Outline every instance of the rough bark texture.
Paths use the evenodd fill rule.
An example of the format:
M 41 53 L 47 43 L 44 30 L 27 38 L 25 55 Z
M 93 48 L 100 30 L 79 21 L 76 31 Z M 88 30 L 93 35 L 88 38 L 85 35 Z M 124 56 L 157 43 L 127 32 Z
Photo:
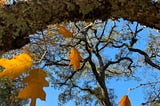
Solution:
M 92 21 L 96 19 L 101 19 L 106 20 L 110 18 L 116 19 L 119 18 L 123 18 L 130 21 L 136 21 L 143 25 L 145 25 L 148 27 L 152 27 L 158 29 L 160 29 L 160 4 L 156 3 L 153 3 L 152 0 L 37 0 L 39 1 L 33 0 L 29 0 L 31 1 L 23 2 L 17 2 L 16 4 L 8 6 L 0 7 L 0 51 L 7 51 L 13 49 L 20 48 L 29 42 L 28 38 L 27 37 L 28 35 L 33 34 L 40 30 L 45 29 L 47 25 L 52 24 L 59 23 L 65 21 L 80 21 L 78 20 Z

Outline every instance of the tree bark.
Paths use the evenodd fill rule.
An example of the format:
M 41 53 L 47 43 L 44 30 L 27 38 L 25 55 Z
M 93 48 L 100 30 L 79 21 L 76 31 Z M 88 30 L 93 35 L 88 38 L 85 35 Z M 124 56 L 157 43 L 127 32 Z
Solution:
M 92 21 L 96 19 L 101 19 L 105 20 L 110 19 L 115 19 L 122 18 L 129 21 L 133 22 L 136 21 L 142 25 L 153 28 L 160 29 L 160 4 L 155 2 L 154 4 L 151 0 L 29 0 L 26 2 L 17 2 L 16 4 L 12 5 L 5 5 L 4 7 L 0 7 L 0 51 L 8 51 L 14 49 L 20 48 L 29 42 L 28 36 L 37 32 L 38 31 L 43 30 L 48 26 L 46 25 L 58 23 L 66 21 L 66 22 L 71 21 Z

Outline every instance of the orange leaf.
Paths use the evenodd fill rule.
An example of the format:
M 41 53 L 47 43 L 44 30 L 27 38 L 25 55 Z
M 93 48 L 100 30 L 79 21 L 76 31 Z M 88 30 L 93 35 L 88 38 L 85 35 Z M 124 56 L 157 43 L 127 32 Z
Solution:
M 58 32 L 63 35 L 63 36 L 67 38 L 71 38 L 72 37 L 72 33 L 63 26 L 58 26 Z
M 79 51 L 75 48 L 73 47 L 71 50 L 69 57 L 68 57 L 70 61 L 69 65 L 73 65 L 75 71 L 77 71 L 78 70 L 80 66 L 80 61 L 82 60 L 82 56 L 81 58 Z
M 7 0 L 0 0 L 0 6 L 3 6 L 6 1 Z
M 45 72 L 43 70 L 39 69 L 34 69 L 30 71 L 30 75 L 27 77 L 23 79 L 24 84 L 25 83 L 28 83 L 28 85 L 23 89 L 19 92 L 18 97 L 19 98 L 31 98 L 31 102 L 30 106 L 36 106 L 36 98 L 40 98 L 41 100 L 45 100 L 46 96 L 46 94 L 43 89 L 44 86 L 49 86 L 48 82 L 45 80 L 46 75 L 47 76 Z
M 21 54 L 17 56 L 13 56 L 13 58 L 9 60 L 4 58 L 0 59 L 0 66 L 4 68 L 4 70 L 0 72 L 0 77 L 7 76 L 12 79 L 13 79 L 19 76 L 24 72 L 28 71 L 29 69 L 32 65 L 32 59 L 28 54 L 24 53 Z
M 129 99 L 127 95 L 126 95 L 124 96 L 123 96 L 121 100 L 119 102 L 120 106 L 131 106 L 130 100 Z

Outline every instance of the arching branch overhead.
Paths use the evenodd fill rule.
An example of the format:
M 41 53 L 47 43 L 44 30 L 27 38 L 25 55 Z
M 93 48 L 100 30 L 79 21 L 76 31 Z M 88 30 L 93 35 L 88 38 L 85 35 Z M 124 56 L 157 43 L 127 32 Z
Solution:
M 105 20 L 110 19 L 114 19 L 123 18 L 132 22 L 136 21 L 142 25 L 153 28 L 160 29 L 160 4 L 158 3 L 153 3 L 152 0 L 29 0 L 31 1 L 23 2 L 17 2 L 16 4 L 8 6 L 0 7 L 0 51 L 7 51 L 12 49 L 16 49 L 21 47 L 28 43 L 29 41 L 27 37 L 28 36 L 37 32 L 37 31 L 45 29 L 47 25 L 52 24 L 59 23 L 65 21 L 77 21 L 81 20 L 88 21 L 92 21 L 96 19 L 101 19 Z

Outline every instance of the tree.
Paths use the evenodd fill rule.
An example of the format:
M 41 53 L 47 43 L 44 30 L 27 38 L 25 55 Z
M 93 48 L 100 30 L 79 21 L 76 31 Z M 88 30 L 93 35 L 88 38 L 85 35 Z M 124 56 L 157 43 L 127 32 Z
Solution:
M 23 106 L 27 104 L 28 104 L 28 100 L 26 99 L 19 99 L 18 100 L 17 95 L 21 88 L 22 89 L 24 86 L 24 84 L 19 81 L 21 80 L 17 79 L 13 81 L 6 77 L 4 77 L 0 79 L 0 102 L 1 106 L 8 106 L 6 105 L 13 106 Z
M 98 20 L 93 23 L 80 22 L 74 23 L 68 23 L 65 29 L 61 29 L 64 31 L 60 31 L 61 26 L 67 24 L 59 24 L 57 29 L 57 25 L 53 25 L 49 26 L 47 30 L 38 33 L 38 34 L 30 36 L 31 40 L 31 43 L 25 47 L 23 49 L 36 57 L 37 61 L 36 63 L 43 63 L 43 68 L 49 70 L 49 73 L 52 73 L 52 81 L 54 88 L 61 88 L 62 92 L 59 96 L 60 104 L 63 104 L 70 100 L 75 99 L 76 105 L 86 105 L 86 104 L 90 105 L 97 104 L 95 105 L 109 106 L 113 105 L 115 96 L 112 88 L 108 89 L 106 81 L 113 78 L 124 77 L 131 79 L 137 80 L 139 79 L 136 73 L 140 67 L 142 69 L 146 67 L 153 68 L 159 70 L 159 63 L 157 62 L 159 57 L 159 46 L 159 40 L 158 36 L 148 33 L 145 38 L 141 33 L 142 31 L 147 29 L 143 26 L 141 26 L 137 23 L 133 23 L 127 22 L 121 23 L 125 20 L 113 21 L 109 20 L 105 22 Z M 77 54 L 79 53 L 82 57 L 81 64 L 78 69 L 72 64 L 70 64 L 71 60 L 70 59 L 75 57 L 76 59 L 80 56 L 71 56 L 72 53 Z M 144 86 L 149 89 L 151 88 L 145 86 L 150 86 L 154 87 L 159 85 L 159 80 L 155 78 L 152 82 L 144 84 L 142 83 L 136 88 Z M 148 104 L 148 101 L 152 101 L 156 100 L 160 96 L 154 95 L 150 95 L 150 99 L 143 104 Z M 139 43 L 143 42 L 144 43 L 143 39 L 148 40 L 143 48 L 139 48 Z M 73 36 L 66 37 L 66 33 L 67 35 L 70 28 L 71 32 L 72 30 Z M 152 92 L 159 93 L 158 87 L 156 87 L 157 89 Z M 75 53 L 71 51 L 75 49 Z M 73 65 L 73 68 L 68 65 Z M 62 36 L 58 34 L 61 32 Z M 110 56 L 111 51 L 114 50 Z M 153 96 L 155 98 L 152 100 Z M 121 26 L 123 23 L 123 27 Z M 138 56 L 138 58 L 134 57 Z
M 0 102 L 1 106 L 23 106 L 27 104 L 28 104 L 29 101 L 26 99 L 18 99 L 17 96 L 20 90 L 25 86 L 21 81 L 21 80 L 24 76 L 22 75 L 16 79 L 12 80 L 9 77 L 5 76 L 2 77 L 1 75 L 0 80 Z M 1 66 L 0 67 L 0 72 L 3 72 L 5 68 Z M 3 57 L 9 58 L 9 56 L 7 55 L 3 55 Z M 11 51 L 10 54 L 11 56 Z
M 66 2 L 68 1 L 56 1 L 52 0 L 44 1 L 38 1 L 18 2 L 14 5 L 2 7 L 0 19 L 2 19 L 0 29 L 3 46 L 0 46 L 2 51 L 7 51 L 13 49 L 20 48 L 25 44 L 29 42 L 29 38 L 31 39 L 31 43 L 22 49 L 25 51 L 30 53 L 38 64 L 42 63 L 44 69 L 50 70 L 50 73 L 54 73 L 52 77 L 52 82 L 56 88 L 60 86 L 63 90 L 59 97 L 60 103 L 64 103 L 71 99 L 75 99 L 76 105 L 83 104 L 81 105 L 92 104 L 106 106 L 112 106 L 114 103 L 114 94 L 113 90 L 108 88 L 106 81 L 114 77 L 120 77 L 137 78 L 134 73 L 136 72 L 139 67 L 150 67 L 158 70 L 160 69 L 159 60 L 159 37 L 151 34 L 149 34 L 149 40 L 146 44 L 145 48 L 142 49 L 137 47 L 137 43 L 145 36 L 138 34 L 146 28 L 136 23 L 125 23 L 123 28 L 118 28 L 118 18 L 121 17 L 130 21 L 136 21 L 149 27 L 154 27 L 159 29 L 159 16 L 157 10 L 160 4 L 151 2 L 151 0 L 117 1 L 108 0 L 100 1 L 81 1 L 81 0 Z M 78 54 L 82 56 L 78 69 L 72 64 L 76 71 L 70 66 L 68 66 L 70 60 L 72 56 L 69 56 L 69 52 L 72 48 L 76 48 Z M 104 57 L 104 52 L 112 49 L 118 50 L 110 56 L 112 57 Z M 69 32 L 74 34 L 69 38 L 65 38 L 65 34 L 68 34 Z M 57 22 L 61 22 L 66 20 L 66 23 L 56 25 Z M 158 83 L 151 82 L 149 85 L 155 85 L 159 84 L 159 80 Z M 47 27 L 49 29 L 45 29 L 48 24 L 55 24 Z M 108 22 L 94 19 L 100 18 Z M 34 35 L 29 36 L 29 34 L 36 33 L 34 32 L 39 31 Z M 113 18 L 112 25 L 109 18 Z M 67 23 L 70 19 L 74 23 Z M 138 60 L 134 57 L 138 53 Z M 75 22 L 78 20 L 85 20 L 86 22 L 81 21 Z M 154 99 L 149 101 L 157 100 L 159 96 Z M 63 26 L 62 33 L 59 32 Z M 141 87 L 146 84 L 140 84 Z M 59 33 L 63 35 L 64 37 L 60 36 Z M 153 17 L 153 20 L 149 20 Z M 91 21 L 95 20 L 95 22 Z
M 52 24 L 53 24 L 65 21 L 74 21 L 72 22 L 83 20 L 88 21 L 92 21 L 96 19 L 104 19 L 102 20 L 110 19 L 114 19 L 123 18 L 132 22 L 136 21 L 143 25 L 144 25 L 158 29 L 160 28 L 159 17 L 160 16 L 159 11 L 160 5 L 158 2 L 154 2 L 151 0 L 130 0 L 132 1 L 124 0 L 102 0 L 104 1 L 98 0 L 78 0 L 74 1 L 62 0 L 64 1 L 58 0 L 30 0 L 26 1 L 21 0 L 17 0 L 17 2 L 12 5 L 7 5 L 0 8 L 0 26 L 0 45 L 1 51 L 7 51 L 13 49 L 19 48 L 29 42 L 29 41 L 30 40 L 26 38 L 31 34 L 33 34 L 40 30 L 45 29 L 47 25 Z
M 20 80 L 15 80 L 15 82 L 11 81 L 10 79 L 4 78 L 2 80 L 1 78 L 0 86 L 1 84 L 0 90 L 1 94 L 0 95 L 0 102 L 1 106 L 8 106 L 6 105 L 15 106 L 23 106 L 27 104 L 28 104 L 28 100 L 26 99 L 18 99 L 17 96 L 18 92 L 25 86 L 22 84 L 20 86 L 21 81 L 20 83 Z
M 155 101 L 152 105 L 153 106 L 158 106 L 159 105 L 159 101 Z

